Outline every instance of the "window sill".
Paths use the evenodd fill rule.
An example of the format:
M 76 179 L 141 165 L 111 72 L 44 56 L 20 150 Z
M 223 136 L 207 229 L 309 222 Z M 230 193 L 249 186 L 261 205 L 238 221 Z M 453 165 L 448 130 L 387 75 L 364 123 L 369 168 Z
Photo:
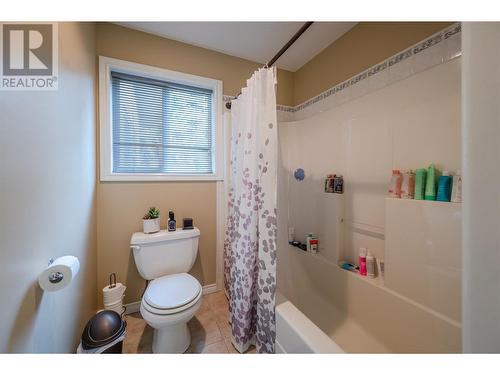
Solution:
M 105 182 L 146 182 L 163 181 L 167 182 L 184 181 L 222 181 L 225 179 L 220 176 L 211 174 L 209 175 L 181 175 L 159 174 L 140 174 L 136 173 L 132 174 L 122 173 L 115 173 L 111 174 L 105 174 L 100 176 L 100 181 Z

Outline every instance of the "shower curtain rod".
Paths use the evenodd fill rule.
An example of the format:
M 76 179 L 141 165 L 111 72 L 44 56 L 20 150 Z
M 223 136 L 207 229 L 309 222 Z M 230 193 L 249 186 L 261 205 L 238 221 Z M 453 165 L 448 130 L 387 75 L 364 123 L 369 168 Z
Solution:
M 267 68 L 271 67 L 288 49 L 313 23 L 314 22 L 307 22 L 302 25 L 302 26 L 292 37 L 278 52 L 268 63 L 266 63 L 264 67 Z M 231 109 L 231 102 L 227 102 L 226 107 L 227 109 Z M 235 97 L 236 98 L 241 94 L 241 90 Z

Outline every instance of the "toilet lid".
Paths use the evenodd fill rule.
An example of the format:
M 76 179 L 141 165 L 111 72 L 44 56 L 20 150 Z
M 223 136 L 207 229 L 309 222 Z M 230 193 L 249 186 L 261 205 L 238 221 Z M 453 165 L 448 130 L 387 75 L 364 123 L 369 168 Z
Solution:
M 174 309 L 186 305 L 195 299 L 201 293 L 201 285 L 194 277 L 186 273 L 179 274 L 169 275 L 151 281 L 144 295 L 144 299 L 147 304 L 157 309 Z

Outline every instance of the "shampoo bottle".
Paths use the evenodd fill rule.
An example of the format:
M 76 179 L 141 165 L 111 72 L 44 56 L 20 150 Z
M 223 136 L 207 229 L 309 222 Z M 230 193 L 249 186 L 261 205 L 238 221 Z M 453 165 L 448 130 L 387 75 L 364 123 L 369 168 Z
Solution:
M 436 198 L 437 184 L 440 173 L 432 163 L 428 168 L 426 181 L 425 196 L 425 200 L 436 200 Z
M 366 262 L 367 254 L 366 248 L 360 248 L 359 253 L 359 274 L 362 276 L 367 276 L 367 266 Z
M 368 253 L 366 257 L 366 273 L 367 277 L 372 278 L 376 277 L 375 276 L 376 263 L 375 260 L 374 256 L 372 255 L 370 251 L 368 251 Z
M 415 175 L 412 170 L 408 170 L 403 173 L 402 177 L 401 192 L 401 198 L 406 199 L 414 199 L 415 177 Z
M 442 175 L 439 177 L 438 184 L 437 195 L 436 200 L 439 201 L 445 202 L 449 202 L 451 198 L 452 178 L 449 173 L 448 171 L 443 171 Z
M 462 179 L 461 172 L 459 169 L 456 174 L 456 175 L 453 176 L 452 189 L 451 197 L 451 201 L 457 203 L 461 203 L 462 201 Z
M 415 180 L 414 199 L 417 200 L 424 200 L 425 194 L 426 180 L 427 170 L 423 168 L 416 169 Z
M 392 175 L 389 188 L 388 191 L 388 196 L 392 198 L 401 198 L 401 192 L 402 176 L 400 170 L 394 170 L 392 171 Z

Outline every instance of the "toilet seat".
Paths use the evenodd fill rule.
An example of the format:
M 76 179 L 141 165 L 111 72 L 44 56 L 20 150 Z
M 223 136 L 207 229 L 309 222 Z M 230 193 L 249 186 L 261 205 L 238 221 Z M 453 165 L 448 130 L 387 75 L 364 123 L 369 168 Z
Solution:
M 151 281 L 145 293 L 142 301 L 145 309 L 151 313 L 157 315 L 169 315 L 178 313 L 186 310 L 197 303 L 202 294 L 202 288 L 199 282 L 192 276 L 186 273 L 167 275 Z

